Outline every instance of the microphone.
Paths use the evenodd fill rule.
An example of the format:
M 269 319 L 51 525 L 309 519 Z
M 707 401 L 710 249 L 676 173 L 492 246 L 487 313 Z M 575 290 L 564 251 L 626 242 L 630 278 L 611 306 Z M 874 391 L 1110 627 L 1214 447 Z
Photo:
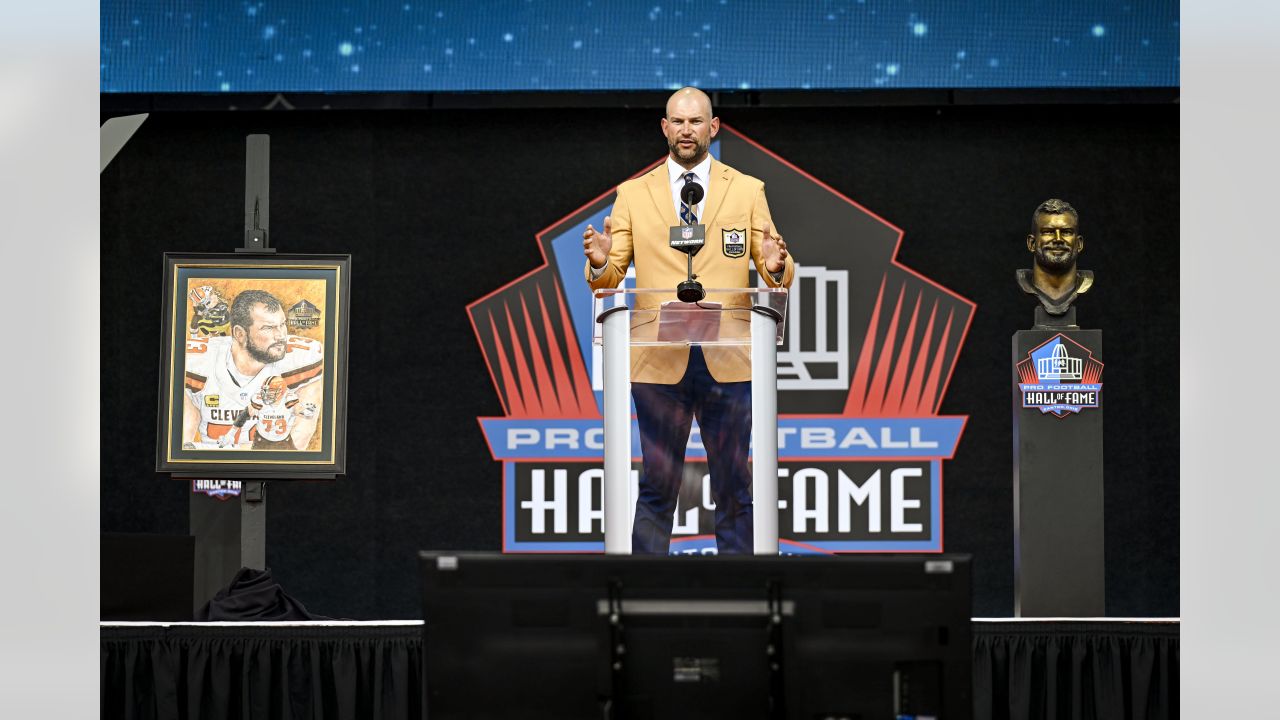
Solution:
M 697 281 L 692 269 L 692 258 L 705 244 L 705 226 L 701 224 L 684 224 L 670 228 L 670 246 L 688 255 L 687 263 L 688 267 L 687 279 L 677 286 L 677 297 L 683 302 L 697 302 L 705 298 L 705 292 L 701 284 Z M 688 179 L 680 191 L 681 201 L 692 210 L 705 196 L 705 189 L 695 181 Z
M 703 199 L 705 192 L 702 186 L 695 181 L 689 181 L 681 188 L 680 195 L 682 202 L 691 208 L 697 205 Z

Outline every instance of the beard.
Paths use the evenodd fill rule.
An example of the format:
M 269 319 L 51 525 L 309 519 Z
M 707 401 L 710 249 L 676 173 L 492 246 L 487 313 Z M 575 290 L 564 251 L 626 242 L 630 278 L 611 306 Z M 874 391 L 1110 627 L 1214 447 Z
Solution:
M 669 148 L 671 155 L 680 161 L 690 163 L 701 160 L 709 150 L 709 142 L 705 144 L 694 137 L 694 147 L 687 150 L 681 148 L 677 141 L 669 141 Z
M 245 349 L 252 358 L 261 363 L 268 364 L 281 360 L 285 355 L 287 350 L 286 345 L 283 341 L 268 346 L 264 348 L 254 344 L 252 340 L 248 340 L 245 345 Z
M 1054 254 L 1049 251 L 1063 246 L 1042 246 L 1037 249 L 1035 255 L 1037 264 L 1045 270 L 1053 272 L 1063 272 L 1071 269 L 1076 261 L 1077 255 L 1069 245 L 1065 248 L 1069 251 L 1064 254 Z

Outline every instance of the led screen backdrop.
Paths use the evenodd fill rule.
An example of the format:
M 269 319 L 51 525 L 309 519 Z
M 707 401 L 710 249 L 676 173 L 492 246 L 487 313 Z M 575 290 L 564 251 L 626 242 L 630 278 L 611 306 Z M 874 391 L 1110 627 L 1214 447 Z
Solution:
M 1173 0 L 1058 0 L 1052 3 L 1023 0 L 847 0 L 788 2 L 753 0 L 506 0 L 501 2 L 284 0 L 216 3 L 148 0 L 104 0 L 101 7 L 101 91 L 106 92 L 181 92 L 655 90 L 691 85 L 712 89 L 1176 87 L 1179 82 L 1179 5 Z

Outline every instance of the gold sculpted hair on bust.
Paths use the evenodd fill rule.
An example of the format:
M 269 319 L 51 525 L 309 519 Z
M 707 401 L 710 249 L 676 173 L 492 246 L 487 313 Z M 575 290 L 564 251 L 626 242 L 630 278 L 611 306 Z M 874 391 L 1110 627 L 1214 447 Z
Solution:
M 1036 227 L 1038 217 L 1043 214 L 1070 214 L 1078 224 L 1079 218 L 1078 212 L 1068 202 L 1054 198 L 1045 201 L 1039 205 L 1033 213 L 1032 222 L 1033 228 Z

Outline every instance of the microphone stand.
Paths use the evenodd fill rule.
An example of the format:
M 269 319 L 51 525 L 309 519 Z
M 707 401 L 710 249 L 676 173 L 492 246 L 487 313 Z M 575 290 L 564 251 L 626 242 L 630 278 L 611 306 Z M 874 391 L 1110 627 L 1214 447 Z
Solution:
M 696 247 L 680 249 L 687 253 L 687 280 L 680 283 L 677 288 L 677 296 L 680 301 L 696 303 L 704 299 L 706 294 L 701 284 L 697 281 L 692 269 L 693 256 L 701 247 L 701 243 Z M 692 215 L 692 210 L 702 198 L 703 192 L 701 186 L 694 183 L 688 183 L 681 191 L 681 198 L 683 203 L 690 208 L 690 216 Z M 681 218 L 682 227 L 691 230 L 695 225 L 691 217 Z
M 687 283 L 691 284 L 696 280 L 692 270 L 693 252 L 687 252 Z M 683 221 L 686 227 L 692 227 L 692 225 L 687 220 Z

